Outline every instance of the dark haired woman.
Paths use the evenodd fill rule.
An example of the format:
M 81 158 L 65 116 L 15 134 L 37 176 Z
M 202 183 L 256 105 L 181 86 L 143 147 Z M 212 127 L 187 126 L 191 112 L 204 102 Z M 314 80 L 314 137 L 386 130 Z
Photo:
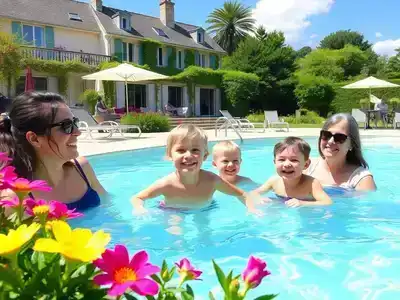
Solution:
M 79 155 L 77 148 L 77 139 L 81 133 L 78 128 L 79 120 L 75 118 L 63 99 L 60 95 L 53 93 L 28 92 L 20 95 L 12 103 L 9 110 L 9 115 L 0 121 L 0 152 L 6 152 L 12 159 L 11 163 L 15 168 L 19 177 L 23 177 L 31 180 L 35 179 L 46 180 L 52 188 L 52 192 L 35 192 L 32 196 L 37 199 L 56 200 L 67 204 L 68 208 L 82 211 L 100 205 L 100 195 L 106 193 L 96 176 L 88 161 Z

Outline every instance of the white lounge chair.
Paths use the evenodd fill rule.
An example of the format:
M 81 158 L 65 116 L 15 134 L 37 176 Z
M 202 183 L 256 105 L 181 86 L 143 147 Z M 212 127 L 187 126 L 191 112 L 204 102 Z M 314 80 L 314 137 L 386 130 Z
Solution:
M 393 128 L 396 129 L 397 129 L 397 124 L 400 124 L 400 114 L 399 112 L 395 112 L 395 114 L 393 120 Z
M 365 113 L 359 109 L 352 109 L 351 115 L 352 115 L 357 122 L 358 123 L 364 123 L 364 129 L 366 129 L 368 124 L 367 117 L 366 113 Z
M 275 111 L 264 111 L 265 120 L 264 121 L 264 130 L 265 132 L 266 128 L 271 128 L 271 130 L 274 125 L 284 126 L 286 128 L 289 133 L 289 123 L 284 121 L 283 119 L 279 119 L 278 117 L 278 113 L 275 109 Z
M 118 132 L 124 137 L 122 130 L 133 129 L 137 129 L 139 138 L 141 134 L 141 130 L 139 126 L 135 125 L 122 125 L 114 121 L 106 121 L 99 123 L 93 117 L 90 113 L 83 108 L 71 107 L 71 110 L 75 117 L 76 117 L 80 120 L 79 127 L 80 131 L 86 133 L 85 138 L 89 137 L 93 140 L 92 131 L 103 132 L 109 133 L 106 138 L 112 137 L 113 133 Z
M 221 119 L 221 118 L 226 120 L 224 124 L 220 127 L 223 127 L 227 125 L 230 125 L 227 127 L 232 127 L 240 130 L 240 131 L 244 130 L 255 129 L 255 125 L 248 120 L 243 118 L 235 118 L 230 114 L 228 110 L 220 110 L 220 114 L 221 113 L 223 117 L 219 118 Z

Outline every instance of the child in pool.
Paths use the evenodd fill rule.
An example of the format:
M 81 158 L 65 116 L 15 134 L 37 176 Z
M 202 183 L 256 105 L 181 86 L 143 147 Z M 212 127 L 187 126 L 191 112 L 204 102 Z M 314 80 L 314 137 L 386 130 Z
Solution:
M 217 168 L 220 177 L 225 180 L 232 184 L 237 184 L 245 182 L 253 182 L 250 178 L 238 175 L 239 173 L 242 161 L 241 154 L 241 150 L 239 146 L 235 142 L 231 141 L 221 141 L 214 145 L 212 155 L 213 153 L 213 166 Z
M 310 162 L 309 155 L 311 150 L 309 144 L 302 139 L 297 137 L 288 137 L 282 141 L 276 144 L 274 148 L 274 162 L 278 176 L 274 176 L 269 179 L 254 192 L 258 193 L 264 193 L 272 189 L 279 198 L 284 200 L 286 205 L 290 207 L 331 205 L 332 201 L 323 189 L 321 183 L 313 177 L 303 174 L 303 171 L 309 166 Z
M 236 196 L 244 203 L 250 212 L 258 212 L 254 207 L 253 202 L 245 192 L 221 178 L 215 174 L 201 169 L 202 164 L 208 155 L 208 139 L 206 133 L 199 128 L 191 124 L 181 124 L 172 130 L 169 135 L 167 141 L 166 153 L 168 158 L 174 163 L 175 171 L 168 175 L 158 180 L 147 188 L 134 196 L 131 201 L 134 208 L 134 213 L 139 214 L 147 212 L 143 205 L 145 200 L 163 195 L 165 199 L 163 206 L 170 208 L 187 209 L 193 209 L 205 207 L 210 204 L 214 193 L 217 190 L 227 194 Z

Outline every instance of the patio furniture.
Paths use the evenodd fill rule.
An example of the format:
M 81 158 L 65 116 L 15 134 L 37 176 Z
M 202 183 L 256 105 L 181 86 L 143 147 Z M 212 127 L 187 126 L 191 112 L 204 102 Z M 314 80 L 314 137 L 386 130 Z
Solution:
M 397 124 L 400 124 L 400 114 L 399 112 L 395 112 L 394 114 L 393 123 L 393 128 L 396 129 L 397 129 Z
M 278 117 L 278 113 L 275 109 L 274 111 L 264 111 L 265 118 L 264 123 L 264 130 L 265 132 L 266 128 L 271 128 L 271 130 L 274 125 L 284 125 L 289 133 L 289 123 L 284 121 L 283 119 L 279 119 Z
M 235 118 L 230 114 L 228 110 L 220 110 L 221 115 L 223 116 L 217 120 L 225 120 L 225 123 L 220 126 L 221 128 L 225 126 L 232 127 L 238 129 L 239 129 L 239 131 L 245 130 L 256 129 L 255 128 L 254 124 L 249 121 L 248 119 L 242 118 Z
M 168 103 L 167 103 L 164 108 L 166 113 L 167 112 L 173 116 L 178 116 L 187 117 L 188 109 L 188 107 L 174 107 L 172 104 Z
M 114 121 L 106 121 L 98 123 L 94 117 L 87 111 L 83 108 L 71 107 L 71 110 L 75 117 L 76 117 L 80 120 L 79 125 L 79 130 L 86 133 L 85 138 L 89 137 L 93 140 L 92 131 L 104 132 L 109 134 L 105 137 L 108 138 L 112 137 L 113 133 L 118 132 L 123 136 L 123 130 L 131 129 L 135 129 L 139 132 L 137 137 L 140 137 L 141 133 L 140 127 L 135 125 L 122 125 Z
M 364 129 L 370 128 L 369 125 L 369 117 L 366 116 L 370 114 L 358 109 L 352 109 L 351 115 L 352 115 L 357 122 L 358 123 L 364 123 Z

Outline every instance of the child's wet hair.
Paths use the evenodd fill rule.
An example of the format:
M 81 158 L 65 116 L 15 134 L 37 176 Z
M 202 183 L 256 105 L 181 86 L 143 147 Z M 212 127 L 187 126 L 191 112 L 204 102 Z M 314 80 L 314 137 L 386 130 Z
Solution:
M 217 158 L 216 157 L 217 152 L 222 151 L 230 152 L 239 151 L 240 158 L 241 156 L 241 150 L 240 148 L 235 142 L 231 141 L 221 141 L 214 145 L 213 150 L 213 159 Z
M 282 141 L 277 143 L 274 148 L 274 158 L 279 154 L 289 147 L 293 147 L 291 146 L 297 147 L 298 150 L 304 155 L 304 159 L 307 160 L 309 159 L 311 148 L 309 144 L 301 138 L 297 137 L 287 137 Z
M 208 148 L 208 138 L 206 133 L 200 128 L 192 124 L 181 124 L 176 127 L 172 130 L 170 132 L 167 139 L 166 154 L 167 157 L 171 157 L 171 151 L 173 146 L 177 143 L 183 140 L 187 139 L 192 140 L 198 138 L 202 141 L 204 145 L 205 155 L 209 155 Z

